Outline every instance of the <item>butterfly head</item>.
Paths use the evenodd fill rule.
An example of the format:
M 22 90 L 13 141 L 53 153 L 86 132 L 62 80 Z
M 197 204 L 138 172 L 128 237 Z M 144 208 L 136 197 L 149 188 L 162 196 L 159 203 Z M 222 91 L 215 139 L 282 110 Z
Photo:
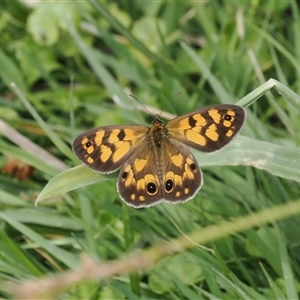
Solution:
M 156 116 L 155 114 L 153 121 L 151 122 L 152 126 L 156 125 L 160 125 L 162 128 L 164 125 L 164 123 L 161 119 L 159 114 L 157 114 Z

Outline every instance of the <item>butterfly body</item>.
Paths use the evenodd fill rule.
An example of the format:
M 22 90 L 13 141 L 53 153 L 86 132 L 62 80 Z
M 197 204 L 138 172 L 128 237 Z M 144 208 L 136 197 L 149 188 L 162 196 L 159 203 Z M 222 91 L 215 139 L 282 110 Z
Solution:
M 122 199 L 128 204 L 137 208 L 151 206 L 163 200 L 173 203 L 185 202 L 193 197 L 201 187 L 203 182 L 201 170 L 189 147 L 205 152 L 214 152 L 226 146 L 240 130 L 245 120 L 245 110 L 237 105 L 216 105 L 201 109 L 173 119 L 165 127 L 159 116 L 155 117 L 150 128 L 142 125 L 122 125 L 100 127 L 83 133 L 76 138 L 73 143 L 73 150 L 80 160 L 93 170 L 102 173 L 110 173 L 120 169 L 120 173 L 117 185 L 118 191 Z

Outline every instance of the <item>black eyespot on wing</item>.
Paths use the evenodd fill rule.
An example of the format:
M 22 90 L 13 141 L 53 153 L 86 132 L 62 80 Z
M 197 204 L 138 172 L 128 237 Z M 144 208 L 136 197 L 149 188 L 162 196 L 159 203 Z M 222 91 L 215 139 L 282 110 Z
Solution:
M 232 118 L 233 117 L 227 114 L 226 115 L 225 113 L 224 118 L 226 121 L 231 121 Z
M 151 195 L 152 195 L 156 194 L 157 190 L 157 187 L 155 183 L 153 182 L 148 182 L 146 186 L 147 190 L 147 192 Z
M 192 171 L 195 171 L 197 167 L 194 163 L 191 163 L 189 166 Z
M 173 180 L 171 179 L 167 179 L 165 183 L 165 190 L 168 192 L 172 191 L 172 190 L 174 186 Z

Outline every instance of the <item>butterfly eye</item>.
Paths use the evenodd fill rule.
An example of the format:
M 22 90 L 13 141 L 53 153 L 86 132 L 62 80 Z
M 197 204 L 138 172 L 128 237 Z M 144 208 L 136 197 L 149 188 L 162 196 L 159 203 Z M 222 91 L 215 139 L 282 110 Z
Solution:
M 165 190 L 168 192 L 172 191 L 173 187 L 173 180 L 172 179 L 168 179 L 165 183 Z
M 147 188 L 147 192 L 151 195 L 153 195 L 157 193 L 157 187 L 155 183 L 153 182 L 149 182 L 149 184 L 148 182 L 146 186 Z

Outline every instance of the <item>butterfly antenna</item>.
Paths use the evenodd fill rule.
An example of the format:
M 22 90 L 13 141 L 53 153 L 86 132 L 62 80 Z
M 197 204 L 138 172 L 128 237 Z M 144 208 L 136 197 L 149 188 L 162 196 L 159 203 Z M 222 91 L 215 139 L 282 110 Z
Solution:
M 135 95 L 130 94 L 129 96 L 131 97 L 140 103 L 140 104 L 149 114 L 153 116 L 152 114 L 147 108 L 139 99 L 134 96 Z
M 179 95 L 182 93 L 180 92 L 178 92 L 178 93 L 174 95 L 174 97 L 167 102 L 168 106 L 170 106 L 171 102 Z M 163 109 L 159 115 L 160 118 L 161 116 L 164 111 Z

